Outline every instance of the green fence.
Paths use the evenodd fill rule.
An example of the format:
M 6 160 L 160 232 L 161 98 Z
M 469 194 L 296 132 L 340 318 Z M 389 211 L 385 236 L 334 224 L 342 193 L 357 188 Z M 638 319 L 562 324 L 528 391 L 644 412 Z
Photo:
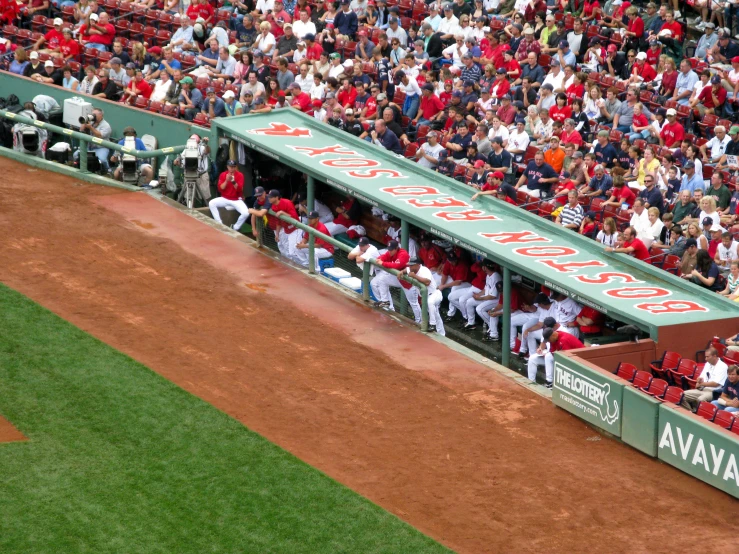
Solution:
M 375 260 L 363 263 L 362 284 L 363 299 L 369 302 L 370 280 L 370 269 L 371 265 L 383 271 L 390 273 L 400 279 L 410 283 L 419 289 L 421 296 L 421 302 L 422 320 L 421 329 L 427 332 L 429 319 L 428 304 L 428 291 L 426 285 L 402 272 L 391 269 L 385 268 L 377 264 Z M 308 268 L 311 273 L 315 272 L 314 258 L 315 244 L 315 237 L 319 237 L 326 242 L 347 253 L 351 252 L 353 248 L 297 220 L 285 215 L 278 216 L 274 211 L 269 210 L 269 214 L 290 223 L 297 228 L 309 234 L 309 255 Z M 263 228 L 263 218 L 257 218 L 257 240 L 260 247 L 262 247 Z
M 552 395 L 554 404 L 577 416 L 591 424 L 603 429 L 616 436 L 621 437 L 622 419 L 622 402 L 624 385 L 622 381 L 601 371 L 595 370 L 560 353 L 555 353 L 554 380 Z
M 739 455 L 739 441 L 736 436 L 713 424 L 708 423 L 694 415 L 673 405 L 662 404 L 659 409 L 659 419 L 657 453 L 659 459 L 739 499 L 739 469 L 737 462 Z
M 663 403 L 607 372 L 590 367 L 564 353 L 555 353 L 555 373 L 552 399 L 555 404 L 591 424 L 619 437 L 625 443 L 651 456 L 659 459 L 739 499 L 739 469 L 736 462 L 739 457 L 739 441 L 737 436 L 673 404 Z

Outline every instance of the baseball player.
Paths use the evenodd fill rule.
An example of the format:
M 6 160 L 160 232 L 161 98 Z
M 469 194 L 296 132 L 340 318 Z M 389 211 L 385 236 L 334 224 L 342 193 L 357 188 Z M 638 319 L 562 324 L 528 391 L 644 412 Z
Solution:
M 483 320 L 487 314 L 486 322 L 488 329 L 488 333 L 481 339 L 485 342 L 496 342 L 500 340 L 498 329 L 499 318 L 503 315 L 504 307 L 507 300 L 504 298 L 502 293 L 503 285 L 502 281 L 497 281 L 495 285 L 498 291 L 499 302 L 494 308 L 480 314 Z M 511 311 L 517 310 L 520 302 L 520 297 L 516 288 L 511 288 L 510 306 Z M 516 330 L 511 326 L 509 342 L 511 350 L 515 347 Z
M 281 197 L 281 193 L 275 189 L 271 189 L 268 194 L 268 198 L 272 208 L 276 215 L 269 218 L 274 220 L 277 244 L 281 255 L 299 263 L 301 263 L 297 255 L 297 251 L 296 247 L 302 236 L 293 225 L 276 217 L 282 215 L 286 215 L 294 219 L 298 220 L 298 215 L 293 204 L 290 200 Z
M 583 307 L 572 299 L 561 293 L 556 292 L 553 294 L 555 302 L 554 302 L 556 313 L 555 318 L 560 326 L 562 331 L 570 334 L 577 338 L 580 336 L 580 330 L 576 320 Z
M 394 312 L 394 307 L 392 297 L 389 290 L 390 287 L 402 287 L 396 276 L 384 271 L 378 271 L 375 276 L 370 282 L 373 293 L 378 300 L 376 305 Z M 377 258 L 377 265 L 399 271 L 404 270 L 407 266 L 409 258 L 408 252 L 401 248 L 398 242 L 393 240 L 388 245 L 387 251 Z
M 349 252 L 348 259 L 355 261 L 359 269 L 363 269 L 364 263 L 371 259 L 375 259 L 380 255 L 378 249 L 373 245 L 372 245 L 367 237 L 361 237 L 353 250 Z M 370 268 L 370 274 L 374 275 L 375 271 L 375 267 L 371 265 Z
M 330 208 L 316 199 L 314 199 L 314 205 L 312 210 L 307 207 L 307 198 L 304 194 L 298 195 L 298 203 L 297 210 L 301 215 L 301 219 L 305 224 L 308 218 L 308 213 L 311 211 L 317 211 L 319 214 L 319 221 L 323 224 L 331 223 L 334 219 L 333 213 L 331 212 Z
M 263 187 L 257 186 L 254 190 L 254 195 L 252 205 L 248 210 L 251 217 L 252 234 L 256 239 L 257 235 L 257 219 L 265 216 L 271 208 L 271 204 Z
M 530 305 L 520 300 L 520 296 L 516 294 L 519 299 L 518 303 L 518 309 L 514 310 L 514 296 L 512 293 L 511 299 L 510 343 L 512 351 L 515 347 L 515 343 L 517 335 L 517 328 L 521 327 L 522 331 L 527 328 L 538 322 L 537 311 L 538 307 L 535 305 Z M 526 343 L 522 339 L 518 353 L 527 352 Z
M 485 284 L 486 273 L 482 263 L 476 262 L 469 267 L 469 275 L 472 279 L 469 287 L 462 289 L 458 296 L 455 294 L 454 304 L 455 308 L 458 308 L 462 316 L 467 322 L 462 329 L 467 331 L 475 329 L 475 301 L 472 296 L 483 291 Z M 471 300 L 471 313 L 468 313 L 467 304 Z M 449 303 L 451 308 L 452 304 L 452 298 L 450 293 Z
M 346 233 L 350 228 L 358 223 L 360 214 L 360 210 L 359 205 L 355 198 L 347 196 L 345 200 L 340 206 L 336 207 L 336 216 L 332 222 L 326 224 L 332 235 L 335 236 L 342 233 Z
M 545 366 L 546 388 L 551 389 L 553 385 L 553 378 L 554 362 L 553 353 L 557 351 L 565 351 L 584 347 L 583 343 L 578 339 L 570 334 L 555 330 L 551 328 L 545 328 L 542 334 L 542 342 L 533 355 L 529 358 L 527 370 L 529 379 L 535 381 L 538 368 L 541 364 Z
M 449 307 L 445 321 L 451 321 L 459 308 L 459 300 L 465 289 L 470 287 L 471 283 L 468 281 L 469 271 L 469 267 L 464 261 L 460 260 L 455 252 L 450 252 L 442 270 L 442 281 L 438 288 L 442 291 L 450 289 L 448 297 Z
M 446 258 L 445 252 L 438 245 L 433 244 L 431 235 L 423 235 L 420 240 L 421 247 L 418 252 L 418 256 L 422 259 L 424 265 L 431 271 L 437 286 L 441 284 L 443 266 Z
M 316 271 L 320 271 L 319 260 L 332 257 L 334 252 L 334 246 L 327 242 L 322 238 L 316 235 L 314 247 L 314 262 Z M 301 240 L 296 246 L 295 256 L 297 261 L 302 265 L 307 267 L 309 262 L 309 234 L 304 232 Z M 308 226 L 315 229 L 319 232 L 331 236 L 325 225 L 320 220 L 320 215 L 318 211 L 313 211 L 308 213 Z
M 550 298 L 544 294 L 540 293 L 535 299 L 537 306 L 537 321 L 528 327 L 524 327 L 522 334 L 522 345 L 519 355 L 528 359 L 527 353 L 532 353 L 536 352 L 537 346 L 537 340 L 541 340 L 542 336 L 542 332 L 548 319 L 552 319 L 548 327 L 551 327 L 557 322 L 554 316 L 556 312 L 554 304 Z
M 465 289 L 468 291 L 474 288 L 478 288 L 477 292 L 472 293 L 465 301 L 464 303 L 460 303 L 460 310 L 467 320 L 463 330 L 472 330 L 476 329 L 476 314 L 485 314 L 484 320 L 487 325 L 488 320 L 487 313 L 491 307 L 496 305 L 498 298 L 498 291 L 494 284 L 502 279 L 492 263 L 493 262 L 485 261 L 477 265 L 482 269 L 473 281 L 471 289 Z M 484 281 L 475 283 L 481 276 Z M 480 306 L 487 306 L 487 309 L 480 308 Z M 482 285 L 482 290 L 479 289 Z
M 439 307 L 442 300 L 443 296 L 437 287 L 430 269 L 424 266 L 419 258 L 410 258 L 406 272 L 408 276 L 414 278 L 427 286 L 428 298 L 429 322 L 430 326 L 435 326 L 437 333 L 442 336 L 446 336 L 442 318 L 439 311 Z M 419 289 L 415 285 L 411 289 L 417 298 L 420 293 Z M 417 317 L 417 322 L 420 322 Z
M 235 230 L 239 230 L 249 216 L 249 211 L 243 200 L 243 194 L 244 178 L 243 174 L 236 169 L 236 162 L 230 159 L 227 163 L 227 171 L 223 172 L 219 177 L 217 188 L 221 196 L 210 200 L 208 204 L 210 210 L 213 217 L 217 222 L 222 223 L 218 208 L 235 209 L 240 215 L 237 221 L 232 227 Z

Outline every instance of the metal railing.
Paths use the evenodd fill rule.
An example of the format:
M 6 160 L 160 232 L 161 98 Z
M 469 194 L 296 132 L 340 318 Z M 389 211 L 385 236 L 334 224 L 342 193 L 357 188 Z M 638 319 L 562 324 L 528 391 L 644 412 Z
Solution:
M 0 117 L 18 123 L 22 123 L 40 128 L 49 132 L 67 136 L 76 139 L 80 141 L 80 171 L 87 172 L 87 154 L 89 142 L 97 147 L 101 147 L 120 152 L 124 154 L 144 159 L 157 158 L 180 153 L 186 149 L 185 145 L 171 147 L 167 147 L 150 151 L 141 151 L 130 148 L 71 129 L 60 127 L 49 123 L 36 120 L 16 113 L 0 110 Z
M 429 331 L 428 291 L 426 285 L 415 279 L 410 277 L 403 272 L 381 266 L 373 258 L 363 263 L 362 281 L 362 287 L 363 301 L 370 302 L 370 272 L 371 266 L 396 276 L 399 280 L 403 280 L 417 287 L 421 295 L 421 306 L 422 318 L 421 327 L 422 331 Z M 315 240 L 316 236 L 335 247 L 347 253 L 351 252 L 353 248 L 335 239 L 329 235 L 324 234 L 305 224 L 286 215 L 278 215 L 270 209 L 269 214 L 291 224 L 309 235 L 309 255 L 308 268 L 310 273 L 315 273 Z M 262 232 L 263 218 L 257 216 L 256 220 L 257 230 L 257 241 L 259 248 L 263 246 Z

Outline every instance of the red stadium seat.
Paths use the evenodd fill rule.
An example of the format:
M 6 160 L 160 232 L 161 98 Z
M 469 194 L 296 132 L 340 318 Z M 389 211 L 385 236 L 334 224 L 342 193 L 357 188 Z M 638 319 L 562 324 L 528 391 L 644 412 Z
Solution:
M 146 98 L 142 96 L 137 96 L 135 100 L 134 105 L 136 108 L 143 109 L 147 109 L 149 105 L 149 100 Z
M 668 387 L 667 381 L 660 379 L 653 379 L 651 383 L 648 388 L 643 391 L 652 396 L 661 399 L 665 394 Z
M 156 113 L 161 113 L 161 112 L 163 108 L 163 103 L 158 101 L 151 101 L 147 109 L 151 112 Z
M 676 370 L 680 362 L 681 357 L 678 353 L 669 351 L 664 351 L 662 359 L 653 361 L 650 365 L 650 369 L 654 376 L 662 379 L 669 380 L 669 370 Z
M 700 402 L 696 415 L 705 419 L 712 422 L 716 416 L 718 410 L 716 406 L 711 403 L 707 402 Z
M 695 361 L 688 359 L 682 359 L 676 369 L 669 369 L 668 371 L 670 379 L 675 386 L 681 386 L 685 389 L 687 385 L 685 378 L 691 378 L 695 375 L 697 364 Z
M 684 393 L 683 389 L 679 387 L 669 386 L 666 391 L 663 398 L 661 400 L 675 404 L 680 405 L 684 397 Z
M 549 202 L 541 202 L 538 206 L 538 216 L 547 219 L 552 220 L 552 213 L 555 209 L 555 205 Z
M 730 430 L 735 423 L 735 418 L 732 413 L 725 410 L 719 410 L 716 414 L 713 422 L 718 425 L 727 430 Z
M 209 117 L 205 114 L 201 113 L 197 113 L 193 120 L 193 124 L 201 126 L 204 127 L 210 127 L 210 121 Z
M 414 142 L 410 142 L 406 147 L 403 156 L 408 159 L 414 159 L 416 153 L 419 147 L 417 143 Z
M 643 371 L 637 371 L 632 383 L 634 387 L 645 390 L 650 386 L 653 380 L 653 376 L 649 372 Z
M 637 372 L 637 368 L 633 364 L 622 362 L 616 367 L 616 376 L 620 378 L 628 381 L 633 382 Z

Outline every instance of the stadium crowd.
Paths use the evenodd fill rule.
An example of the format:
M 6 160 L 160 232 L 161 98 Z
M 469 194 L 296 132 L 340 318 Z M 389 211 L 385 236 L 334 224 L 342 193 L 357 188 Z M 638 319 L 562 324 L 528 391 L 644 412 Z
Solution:
M 26 4 L 0 0 L 7 71 L 73 90 L 208 125 L 211 118 L 292 108 L 478 189 L 476 194 L 493 194 L 624 253 L 663 267 L 710 290 L 737 298 L 739 282 L 731 263 L 739 259 L 736 241 L 739 132 L 734 108 L 739 90 L 739 45 L 732 36 L 733 11 L 699 9 L 698 19 L 688 20 L 688 6 L 623 1 L 529 0 L 431 2 L 404 0 L 341 0 L 337 2 L 290 0 L 227 1 L 217 6 L 208 2 L 89 0 L 31 0 Z M 687 43 L 688 23 L 699 40 Z

